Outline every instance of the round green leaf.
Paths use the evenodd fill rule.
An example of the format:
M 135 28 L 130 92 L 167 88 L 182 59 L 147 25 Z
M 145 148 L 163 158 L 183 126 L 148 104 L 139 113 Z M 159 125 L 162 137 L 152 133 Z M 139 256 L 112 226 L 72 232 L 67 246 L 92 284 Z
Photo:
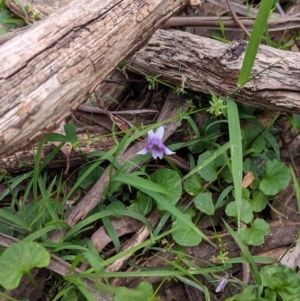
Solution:
M 187 224 L 182 221 L 178 219 L 176 219 L 173 223 L 172 228 L 177 228 L 176 230 L 172 232 L 172 236 L 173 238 L 179 245 L 184 246 L 188 246 L 193 247 L 191 246 L 196 246 L 200 243 L 202 239 L 200 235 L 196 233 L 194 229 L 190 228 Z M 190 216 L 186 215 L 186 217 L 190 222 L 191 220 Z
M 138 191 L 136 196 L 136 200 L 132 202 L 128 209 L 131 211 L 133 211 L 141 214 L 145 216 L 146 215 L 151 211 L 152 207 L 152 198 L 146 194 L 139 191 Z
M 282 265 L 269 265 L 262 268 L 260 272 L 261 277 L 263 285 L 276 292 L 280 296 L 282 300 L 297 300 L 300 295 L 300 279 L 296 272 L 292 269 L 286 266 Z
M 256 129 L 251 127 L 244 127 L 241 132 L 243 137 L 242 141 L 244 149 L 248 149 L 251 148 L 254 152 L 255 153 L 261 153 L 264 149 L 266 145 L 265 139 L 261 136 L 259 130 Z
M 220 167 L 226 163 L 225 157 L 221 155 L 211 162 L 202 168 L 199 172 L 200 176 L 207 181 L 213 181 L 217 178 L 217 174 L 219 170 L 219 166 Z M 198 157 L 198 161 L 197 165 L 201 165 L 200 164 L 214 155 L 215 151 L 211 150 L 210 150 L 203 153 Z
M 266 195 L 275 195 L 286 188 L 290 181 L 290 173 L 289 168 L 285 166 L 285 164 L 277 160 L 271 160 L 273 161 L 268 161 L 266 165 L 266 174 L 265 178 L 261 181 L 259 189 Z
M 241 203 L 240 219 L 245 223 L 249 223 L 251 222 L 253 218 L 253 213 L 250 204 L 246 201 L 242 200 Z M 237 203 L 235 200 L 227 205 L 225 211 L 228 216 L 238 217 L 237 216 Z
M 184 190 L 191 195 L 194 196 L 198 195 L 203 189 L 202 185 L 201 184 L 202 179 L 201 178 L 198 174 L 193 174 L 193 175 L 187 178 L 184 182 Z
M 91 185 L 96 183 L 103 173 L 104 172 L 104 168 L 97 166 L 94 170 L 90 172 L 84 180 L 80 183 L 79 187 L 85 190 L 86 189 Z M 86 171 L 90 168 L 90 165 L 86 165 L 79 169 L 77 180 L 81 178 Z
M 159 169 L 154 173 L 150 176 L 151 180 L 155 183 L 162 185 L 168 192 L 168 193 L 164 195 L 166 199 L 168 199 L 169 200 L 171 204 L 175 205 L 177 203 L 181 196 L 182 190 L 181 179 L 179 175 L 176 171 L 169 169 Z M 164 210 L 164 208 L 158 204 L 157 205 L 158 209 L 160 210 Z
M 139 284 L 139 286 L 135 289 L 129 289 L 125 287 L 120 287 L 116 288 L 115 293 L 114 301 L 149 301 L 153 293 L 153 289 L 151 284 L 148 282 L 144 281 Z
M 267 203 L 267 198 L 263 192 L 259 191 L 256 191 L 253 193 L 252 200 L 250 200 L 250 204 L 253 212 L 261 212 L 266 207 Z
M 257 246 L 263 243 L 264 241 L 264 235 L 268 234 L 269 232 L 269 224 L 262 219 L 256 219 L 250 228 L 244 228 L 240 229 L 239 236 L 244 243 L 248 245 Z
M 214 213 L 214 205 L 212 199 L 211 193 L 207 192 L 206 193 L 202 193 L 195 197 L 194 201 L 195 207 L 201 211 L 202 212 L 208 215 L 213 215 Z
M 29 273 L 33 267 L 45 267 L 49 265 L 50 261 L 50 255 L 44 247 L 39 244 L 35 242 L 22 242 L 22 241 L 13 244 L 6 249 L 2 254 L 0 258 L 0 283 L 5 289 L 9 290 L 17 288 L 22 277 L 25 273 Z
M 112 202 L 105 207 L 106 210 L 117 210 L 119 209 L 124 210 L 126 208 L 124 204 L 120 201 L 118 200 L 116 200 Z M 118 215 L 113 215 L 117 218 L 121 218 L 123 216 L 116 214 Z

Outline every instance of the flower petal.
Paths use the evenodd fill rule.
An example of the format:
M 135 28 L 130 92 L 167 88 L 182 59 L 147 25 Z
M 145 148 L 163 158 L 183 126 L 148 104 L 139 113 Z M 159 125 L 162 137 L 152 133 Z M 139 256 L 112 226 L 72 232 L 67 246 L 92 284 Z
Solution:
M 161 142 L 163 138 L 164 134 L 164 128 L 165 127 L 161 126 L 156 130 L 155 135 L 156 139 L 159 139 L 160 141 Z
M 155 132 L 154 134 L 153 130 L 149 130 L 151 131 L 148 131 L 147 135 L 148 133 L 148 139 L 153 139 L 154 135 L 155 137 Z
M 155 159 L 157 159 L 158 156 L 161 160 L 163 158 L 163 154 L 164 154 L 163 150 L 157 147 L 153 147 L 151 150 L 152 157 Z
M 217 293 L 218 293 L 224 290 L 224 289 L 228 282 L 228 279 L 226 278 L 222 278 L 219 282 L 215 291 Z
M 149 149 L 147 147 L 146 145 L 146 147 L 141 150 L 142 151 L 137 152 L 137 154 L 143 154 L 143 155 L 148 153 L 149 151 Z
M 162 148 L 164 153 L 164 154 L 169 155 L 175 154 L 175 152 L 174 152 L 169 149 L 168 149 L 164 144 Z

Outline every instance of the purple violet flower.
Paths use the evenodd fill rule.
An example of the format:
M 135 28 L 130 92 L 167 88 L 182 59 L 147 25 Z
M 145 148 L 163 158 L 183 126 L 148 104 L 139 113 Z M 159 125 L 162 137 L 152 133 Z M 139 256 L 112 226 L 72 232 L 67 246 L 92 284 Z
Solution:
M 156 130 L 155 134 L 151 129 L 148 133 L 148 142 L 146 146 L 140 151 L 136 154 L 145 154 L 151 151 L 152 156 L 155 160 L 158 156 L 161 160 L 162 159 L 164 154 L 168 155 L 175 154 L 175 152 L 173 152 L 165 146 L 162 142 L 163 137 L 164 133 L 164 129 L 162 125 Z
M 215 292 L 218 293 L 224 290 L 224 289 L 228 282 L 228 279 L 224 277 L 219 281 L 219 282 L 216 288 Z

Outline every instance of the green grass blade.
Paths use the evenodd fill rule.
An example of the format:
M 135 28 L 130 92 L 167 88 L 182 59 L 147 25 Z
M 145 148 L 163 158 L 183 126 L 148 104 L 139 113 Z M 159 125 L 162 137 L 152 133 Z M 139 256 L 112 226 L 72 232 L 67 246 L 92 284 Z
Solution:
M 230 143 L 231 158 L 232 170 L 233 182 L 234 184 L 235 198 L 237 202 L 237 210 L 238 228 L 240 228 L 240 213 L 241 209 L 242 189 L 242 183 L 243 161 L 242 138 L 241 134 L 240 123 L 239 115 L 237 106 L 234 100 L 227 98 L 227 108 L 228 120 Z
M 53 203 L 50 202 L 51 194 L 46 190 L 45 183 L 45 182 L 40 175 L 38 178 L 38 180 L 39 188 L 41 192 L 43 199 L 39 201 L 41 205 L 45 205 L 53 221 L 58 221 L 59 219 L 58 215 L 53 206 Z M 51 184 L 54 184 L 55 179 L 55 177 L 50 185 L 51 187 Z
M 23 239 L 23 241 L 25 241 L 29 242 L 34 241 L 34 240 L 39 238 L 45 234 L 57 229 L 58 229 L 58 226 L 56 225 L 49 225 L 51 226 L 47 226 L 35 232 Z
M 262 37 L 264 31 L 266 27 L 267 21 L 274 1 L 270 0 L 262 0 L 260 4 L 259 10 L 254 24 L 246 51 L 243 63 L 239 77 L 238 82 L 239 86 L 243 86 L 249 79 L 251 72 L 255 59 Z
M 26 222 L 26 221 L 23 220 L 19 218 L 13 214 L 0 208 L 0 218 L 2 218 L 11 222 L 14 224 L 15 224 L 24 229 L 28 230 L 28 226 Z
M 40 169 L 40 159 L 42 152 L 44 143 L 44 139 L 42 139 L 39 144 L 38 147 L 37 153 L 34 157 L 35 165 L 34 163 L 33 180 L 33 193 L 34 201 L 37 201 L 38 199 L 38 180 Z
M 82 221 L 80 222 L 65 234 L 64 239 L 65 240 L 76 234 L 83 228 L 89 224 L 106 216 L 115 216 L 113 215 L 129 216 L 139 220 L 152 230 L 152 226 L 146 218 L 140 214 L 130 211 L 126 210 L 116 209 L 114 210 L 105 210 L 97 213 L 86 218 Z
M 298 214 L 300 211 L 300 187 L 299 182 L 292 167 L 293 166 L 290 166 L 290 170 L 293 184 L 295 193 L 296 194 L 296 198 L 298 209 Z
M 243 256 L 251 266 L 253 275 L 254 275 L 254 279 L 257 285 L 261 287 L 262 285 L 262 283 L 260 275 L 258 269 L 252 256 L 247 246 L 243 243 L 239 237 L 237 232 L 236 232 L 223 220 L 224 223 L 227 229 L 231 235 L 238 245 L 240 249 L 243 254 Z
M 204 239 L 208 242 L 214 246 L 214 245 L 201 230 L 197 228 L 195 224 L 190 220 L 189 220 L 185 214 L 180 211 L 177 207 L 170 203 L 168 199 L 167 199 L 162 195 L 158 193 L 151 191 L 148 189 L 139 189 L 150 196 L 166 210 L 170 212 L 173 216 L 184 222 L 184 223 L 198 234 Z
M 213 155 L 209 158 L 205 160 L 200 164 L 198 165 L 193 169 L 186 175 L 182 178 L 182 181 L 186 179 L 196 173 L 201 169 L 213 161 L 218 157 L 229 149 L 230 145 L 230 144 L 228 141 L 227 143 L 223 145 L 215 151 Z
M 102 220 L 104 226 L 106 231 L 111 239 L 115 247 L 117 253 L 119 252 L 120 248 L 120 241 L 115 229 L 114 228 L 109 218 L 107 217 L 103 217 Z
M 158 184 L 142 178 L 137 176 L 133 174 L 120 174 L 122 175 L 117 175 L 112 178 L 112 180 L 116 182 L 120 182 L 134 187 L 138 189 L 145 189 L 160 193 L 167 194 L 168 192 L 164 187 Z
M 22 175 L 18 176 L 14 178 L 13 182 L 8 184 L 9 187 L 4 190 L 0 195 L 0 201 L 2 201 L 4 197 L 11 193 L 11 190 L 18 186 L 21 183 L 25 180 L 31 177 L 33 173 L 32 171 L 25 173 Z

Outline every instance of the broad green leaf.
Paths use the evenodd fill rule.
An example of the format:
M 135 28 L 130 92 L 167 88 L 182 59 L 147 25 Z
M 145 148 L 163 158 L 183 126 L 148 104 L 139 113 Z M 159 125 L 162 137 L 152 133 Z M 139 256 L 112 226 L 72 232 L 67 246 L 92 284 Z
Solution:
M 104 172 L 104 168 L 98 166 L 90 172 L 84 179 L 80 184 L 79 187 L 85 190 L 86 189 L 91 185 L 95 184 Z M 78 173 L 77 179 L 81 178 L 82 175 L 89 169 L 90 165 L 86 165 L 81 168 L 80 169 Z
M 250 228 L 241 228 L 239 233 L 238 234 L 241 239 L 244 243 L 248 245 L 257 246 L 263 243 L 264 241 L 264 235 L 268 234 L 269 232 L 269 224 L 262 219 L 255 219 L 255 220 Z
M 300 114 L 292 114 L 292 116 L 289 116 L 289 120 L 291 124 L 296 130 L 300 129 Z
M 201 211 L 202 212 L 208 215 L 213 215 L 214 213 L 214 206 L 211 193 L 207 192 L 203 193 L 202 193 L 195 197 L 194 202 L 195 207 Z
M 64 125 L 64 129 L 66 136 L 70 143 L 74 144 L 77 140 L 76 128 L 74 124 L 75 123 L 71 123 Z
M 264 138 L 263 138 L 258 130 L 252 127 L 244 127 L 241 132 L 243 140 L 242 141 L 244 149 L 244 150 L 248 149 L 252 149 L 254 153 L 259 153 L 263 151 L 266 145 L 266 142 Z
M 217 178 L 217 174 L 221 166 L 223 166 L 226 162 L 226 161 L 223 155 L 220 155 L 211 162 L 201 169 L 199 171 L 200 176 L 207 181 L 213 181 Z M 216 151 L 210 150 L 201 154 L 198 158 L 198 165 L 200 165 L 207 160 L 214 156 L 215 152 Z
M 182 221 L 184 223 L 201 237 L 214 246 L 215 246 L 205 235 L 196 225 L 194 225 L 192 221 L 186 218 L 185 214 L 184 214 L 175 206 L 169 203 L 167 199 L 162 195 L 151 191 L 147 191 L 146 189 L 143 191 L 153 197 L 156 201 L 158 203 L 166 210 L 168 211 L 178 219 Z
M 75 292 L 74 287 L 72 290 L 72 288 L 68 290 L 63 296 L 61 300 L 62 301 L 76 301 L 78 300 L 78 296 L 76 290 Z
M 70 142 L 68 138 L 64 135 L 56 133 L 52 133 L 48 134 L 44 139 L 45 139 L 45 142 Z
M 0 36 L 7 34 L 7 31 L 5 29 L 1 28 L 0 29 Z
M 5 289 L 9 290 L 17 288 L 21 279 L 24 274 L 29 274 L 32 268 L 39 267 L 45 267 L 49 265 L 50 261 L 50 255 L 44 247 L 39 244 L 35 242 L 24 242 L 20 241 L 9 246 L 2 254 L 0 258 L 0 283 Z
M 194 174 L 198 172 L 215 160 L 221 155 L 227 151 L 230 146 L 230 143 L 228 142 L 226 143 L 214 151 L 214 153 L 209 158 L 205 160 L 200 164 L 199 164 L 194 168 L 187 174 L 181 179 L 184 180 L 188 178 Z
M 117 201 L 114 201 L 109 204 L 105 207 L 105 210 L 125 210 L 126 208 L 124 204 L 120 201 L 116 200 Z M 119 218 L 123 217 L 121 216 L 123 215 L 114 215 L 114 217 Z
M 242 200 L 248 201 L 249 199 L 249 194 L 250 194 L 248 189 L 246 188 L 242 188 Z
M 175 205 L 177 203 L 181 196 L 182 190 L 181 180 L 179 175 L 176 171 L 169 169 L 159 169 L 150 176 L 150 179 L 155 183 L 159 184 L 165 188 L 167 192 L 168 193 L 164 196 L 168 199 L 170 203 L 171 204 Z M 158 209 L 160 210 L 164 210 L 164 208 L 158 204 L 157 205 Z
M 151 211 L 152 207 L 152 198 L 146 194 L 139 191 L 138 191 L 136 196 L 136 200 L 132 202 L 128 209 L 131 211 L 137 212 L 145 216 L 146 215 Z
M 276 297 L 276 292 L 272 290 L 267 288 L 267 289 L 264 290 L 264 296 L 267 301 L 276 301 L 277 295 Z
M 298 300 L 300 293 L 300 278 L 294 270 L 286 266 L 282 265 L 267 265 L 261 269 L 260 273 L 263 285 L 268 288 L 273 290 L 280 296 L 282 300 L 286 301 L 291 300 Z
M 196 246 L 200 243 L 202 239 L 200 235 L 187 225 L 189 224 L 179 219 L 176 219 L 173 223 L 172 228 L 177 228 L 172 234 L 173 239 L 180 245 L 183 246 L 190 246 L 188 247 Z M 186 219 L 190 222 L 191 222 L 191 218 L 189 215 L 185 214 Z
M 193 196 L 195 196 L 199 194 L 203 189 L 202 185 L 201 184 L 202 179 L 201 178 L 198 174 L 195 174 L 185 180 L 184 183 L 184 190 L 189 194 Z
M 135 290 L 133 289 L 129 289 L 125 287 L 119 287 L 116 289 L 116 293 L 114 299 L 114 301 L 149 301 L 153 293 L 153 289 L 151 284 L 148 282 L 144 281 L 139 284 L 139 285 Z
M 247 201 L 243 200 L 241 200 L 241 206 L 240 217 L 241 221 L 242 221 L 247 224 L 251 222 L 253 218 L 253 213 L 250 205 Z M 238 213 L 237 208 L 237 203 L 235 200 L 227 205 L 225 211 L 228 216 L 230 216 L 237 217 Z
M 253 193 L 252 200 L 249 201 L 250 204 L 253 212 L 261 212 L 266 206 L 268 201 L 267 198 L 263 192 L 259 191 L 254 191 Z
M 266 165 L 266 176 L 260 183 L 259 189 L 266 195 L 275 195 L 286 188 L 290 181 L 291 176 L 290 173 L 289 168 L 285 166 L 285 164 L 277 160 L 271 160 L 273 161 L 268 161 Z

